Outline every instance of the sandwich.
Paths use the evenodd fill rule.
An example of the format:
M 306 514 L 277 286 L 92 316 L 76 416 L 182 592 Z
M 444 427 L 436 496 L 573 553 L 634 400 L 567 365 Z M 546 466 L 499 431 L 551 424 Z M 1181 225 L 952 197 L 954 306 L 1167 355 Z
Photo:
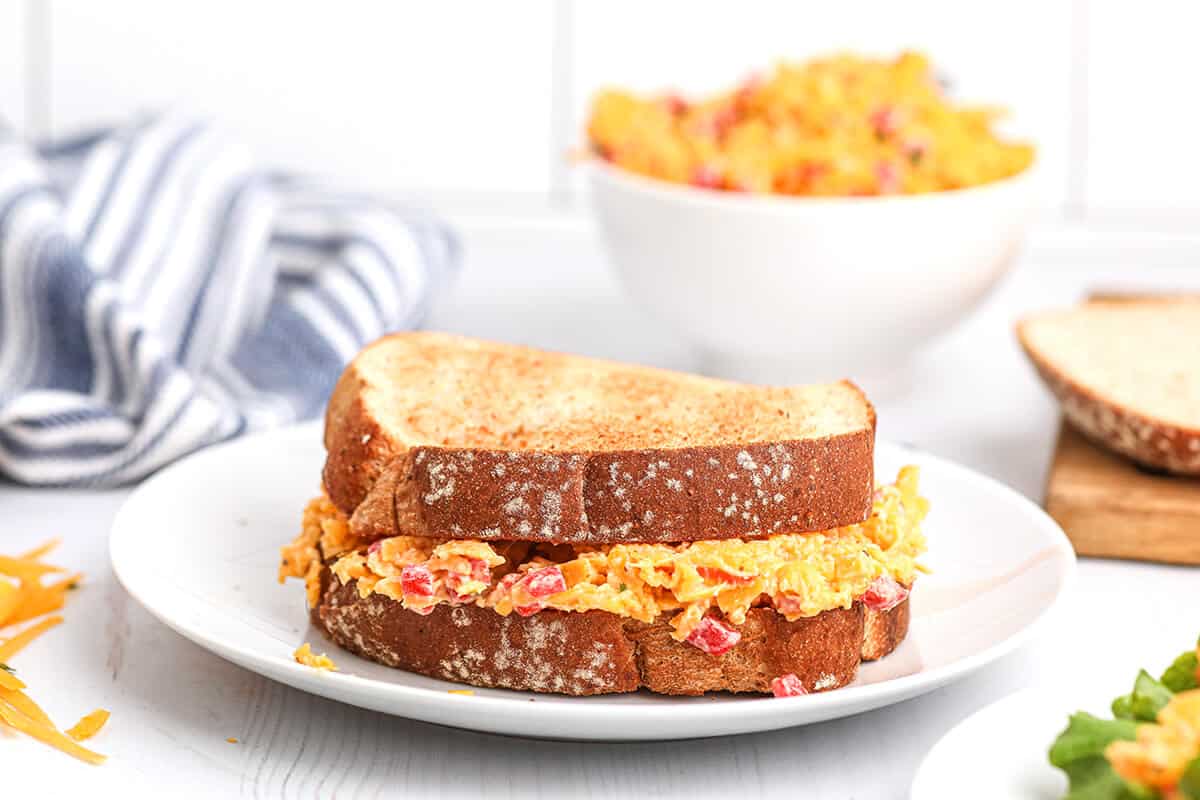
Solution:
M 326 413 L 321 494 L 304 509 L 300 536 L 283 548 L 280 578 L 303 578 L 311 620 L 332 642 L 366 659 L 421 674 L 476 686 L 581 695 L 647 690 L 676 696 L 727 690 L 789 696 L 838 688 L 852 682 L 862 661 L 885 657 L 903 641 L 909 626 L 909 598 L 925 546 L 920 526 L 928 506 L 918 493 L 915 467 L 877 487 L 874 475 L 875 412 L 860 390 L 849 382 L 789 388 L 752 386 L 436 333 L 390 335 L 368 346 L 350 363 L 335 387 Z

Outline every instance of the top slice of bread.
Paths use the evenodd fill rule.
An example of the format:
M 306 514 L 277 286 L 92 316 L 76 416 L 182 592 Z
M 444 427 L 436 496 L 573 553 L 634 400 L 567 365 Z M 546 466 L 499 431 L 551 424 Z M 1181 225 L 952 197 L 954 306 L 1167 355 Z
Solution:
M 1130 300 L 1103 299 L 1072 310 L 1043 313 L 1026 318 L 1018 326 L 1018 338 L 1044 380 L 1059 399 L 1066 419 L 1089 438 L 1146 466 L 1181 474 L 1200 475 L 1200 299 L 1193 297 L 1176 299 L 1144 297 Z
M 369 538 L 398 534 L 576 543 L 679 541 L 819 530 L 860 522 L 869 514 L 873 491 L 874 411 L 859 389 L 848 382 L 793 388 L 747 386 L 677 373 L 435 333 L 409 333 L 387 336 L 364 349 L 345 370 L 333 393 L 326 415 L 324 486 L 333 503 L 350 516 L 353 531 Z

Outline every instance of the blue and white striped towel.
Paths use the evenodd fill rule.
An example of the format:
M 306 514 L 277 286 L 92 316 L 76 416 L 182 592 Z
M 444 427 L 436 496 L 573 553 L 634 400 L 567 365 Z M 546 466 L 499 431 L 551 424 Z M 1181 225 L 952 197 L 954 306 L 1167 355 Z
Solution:
M 0 129 L 0 472 L 20 482 L 45 485 L 108 486 L 129 483 L 204 445 L 319 414 L 342 367 L 362 345 L 386 331 L 415 327 L 457 264 L 457 242 L 444 226 L 430 217 L 261 169 L 245 148 L 208 123 L 181 116 L 166 116 L 34 151 Z

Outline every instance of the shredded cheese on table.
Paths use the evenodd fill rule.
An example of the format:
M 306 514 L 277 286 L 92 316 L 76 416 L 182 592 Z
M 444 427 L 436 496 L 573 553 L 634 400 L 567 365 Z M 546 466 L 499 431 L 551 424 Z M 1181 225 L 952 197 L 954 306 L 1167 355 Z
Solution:
M 63 621 L 62 616 L 44 616 L 65 606 L 67 593 L 77 587 L 82 575 L 76 574 L 48 583 L 42 583 L 47 576 L 65 572 L 62 568 L 44 563 L 42 559 L 60 543 L 52 540 L 20 556 L 0 556 L 0 727 L 19 731 L 90 764 L 102 764 L 106 757 L 78 744 L 92 737 L 102 729 L 109 717 L 109 712 L 102 709 L 91 712 L 66 732 L 59 730 L 47 714 L 25 691 L 27 687 L 9 661 L 40 636 Z M 17 632 L 12 632 L 12 626 L 38 618 L 43 618 Z
M 66 731 L 67 735 L 75 741 L 85 741 L 91 738 L 103 728 L 110 716 L 109 711 L 102 709 L 98 709 L 85 716 L 74 726 Z

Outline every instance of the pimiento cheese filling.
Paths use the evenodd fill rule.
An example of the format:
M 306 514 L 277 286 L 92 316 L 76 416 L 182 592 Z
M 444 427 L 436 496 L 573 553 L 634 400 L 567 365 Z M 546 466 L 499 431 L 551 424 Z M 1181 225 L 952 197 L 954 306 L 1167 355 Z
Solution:
M 921 568 L 916 559 L 926 550 L 920 527 L 929 505 L 918 493 L 918 469 L 903 467 L 895 483 L 877 488 L 872 515 L 863 523 L 817 533 L 778 534 L 762 539 L 709 540 L 675 544 L 547 545 L 524 542 L 492 542 L 395 536 L 357 547 L 344 518 L 326 498 L 314 499 L 306 509 L 302 534 L 284 550 L 280 577 L 305 577 L 310 606 L 318 602 L 321 561 L 340 555 L 330 569 L 344 585 L 355 580 L 361 597 L 376 593 L 390 597 L 416 613 L 429 613 L 439 604 L 474 604 L 500 613 L 528 615 L 546 608 L 568 611 L 600 610 L 649 622 L 673 611 L 674 637 L 682 641 L 693 634 L 710 609 L 719 609 L 730 623 L 741 625 L 751 607 L 771 605 L 789 621 L 852 605 L 857 599 L 872 600 L 891 608 L 888 587 L 910 586 Z

